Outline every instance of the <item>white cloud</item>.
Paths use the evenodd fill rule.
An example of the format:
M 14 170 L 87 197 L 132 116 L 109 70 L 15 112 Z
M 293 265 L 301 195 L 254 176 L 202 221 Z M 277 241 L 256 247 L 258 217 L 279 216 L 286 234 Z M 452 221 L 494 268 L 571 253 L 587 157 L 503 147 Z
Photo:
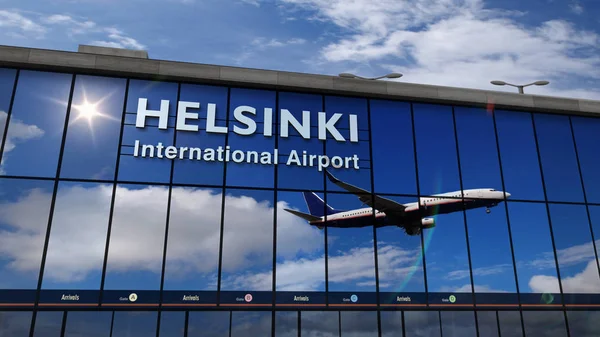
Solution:
M 505 264 L 495 265 L 485 267 L 473 268 L 473 276 L 488 276 L 492 275 L 501 274 L 505 272 L 510 268 L 512 268 L 512 265 Z M 449 280 L 458 280 L 471 277 L 469 270 L 456 270 L 448 273 L 445 278 Z
M 12 117 L 6 139 L 2 159 L 2 163 L 0 163 L 0 174 L 4 174 L 4 170 L 9 152 L 15 149 L 18 144 L 26 141 L 43 137 L 45 132 L 36 125 L 27 124 L 20 120 Z M 7 113 L 0 110 L 0 126 L 4 132 L 4 126 L 6 125 L 7 117 Z M 2 136 L 1 132 L 0 136 Z
M 598 268 L 595 260 L 591 260 L 587 264 L 584 270 L 581 272 L 572 276 L 568 276 L 562 275 L 562 284 L 563 292 L 568 293 L 600 293 L 600 281 L 598 273 Z M 539 275 L 535 275 L 529 280 L 529 285 L 533 292 L 546 293 L 544 292 L 556 293 L 560 292 L 559 283 L 557 276 Z
M 487 8 L 482 0 L 451 0 L 381 1 L 357 0 L 350 3 L 342 0 L 283 0 L 289 5 L 311 11 L 321 20 L 333 23 L 343 30 L 335 39 L 321 49 L 321 61 L 325 64 L 341 63 L 348 64 L 362 64 L 364 68 L 373 71 L 372 63 L 377 63 L 386 70 L 404 73 L 403 81 L 429 84 L 491 89 L 510 90 L 515 88 L 490 87 L 489 80 L 500 79 L 510 82 L 527 83 L 540 79 L 551 80 L 551 86 L 527 88 L 528 92 L 565 95 L 586 98 L 600 98 L 598 91 L 587 87 L 582 79 L 600 80 L 599 36 L 595 33 L 581 30 L 564 20 L 549 20 L 537 26 L 526 26 L 517 21 L 525 14 Z
M 583 6 L 578 2 L 576 1 L 572 1 L 569 6 L 571 11 L 575 14 L 579 15 L 583 14 L 584 10 Z
M 472 288 L 471 284 L 467 284 L 458 287 L 446 286 L 441 287 L 436 291 L 441 292 L 451 292 L 464 293 L 468 293 L 472 292 Z M 475 293 L 505 293 L 508 291 L 495 289 L 487 285 L 475 285 Z
M 108 34 L 107 39 L 103 40 L 96 40 L 90 43 L 99 46 L 111 47 L 116 48 L 138 49 L 139 50 L 147 48 L 136 39 L 126 36 L 126 34 L 119 30 L 115 28 L 107 28 L 103 30 Z
M 238 0 L 242 3 L 248 4 L 256 7 L 260 7 L 261 0 Z
M 33 20 L 26 17 L 17 11 L 11 10 L 0 10 L 0 28 L 5 32 L 13 30 L 17 34 L 22 34 L 31 36 L 35 38 L 42 38 L 47 30 L 45 27 L 37 23 Z
M 269 40 L 263 37 L 260 37 L 253 40 L 251 44 L 259 49 L 263 49 L 277 47 L 283 47 L 293 45 L 300 45 L 306 43 L 306 39 L 297 38 L 293 38 L 286 40 L 271 39 Z

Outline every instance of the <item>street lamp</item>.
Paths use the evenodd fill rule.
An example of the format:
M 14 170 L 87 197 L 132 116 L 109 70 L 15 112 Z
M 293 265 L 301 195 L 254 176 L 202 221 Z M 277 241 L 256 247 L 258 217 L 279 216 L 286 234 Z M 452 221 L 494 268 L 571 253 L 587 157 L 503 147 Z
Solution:
M 538 81 L 524 85 L 516 85 L 512 84 L 502 81 L 495 80 L 490 82 L 491 84 L 501 86 L 507 85 L 511 86 L 516 87 L 519 89 L 519 94 L 524 94 L 524 87 L 531 86 L 531 85 L 542 86 L 549 84 L 551 82 L 543 80 L 539 81 Z
M 384 78 L 399 78 L 403 76 L 402 74 L 398 73 L 392 73 L 377 77 L 371 78 L 367 78 L 359 76 L 354 74 L 348 73 L 340 73 L 339 76 L 345 78 L 354 78 L 366 80 L 376 80 Z

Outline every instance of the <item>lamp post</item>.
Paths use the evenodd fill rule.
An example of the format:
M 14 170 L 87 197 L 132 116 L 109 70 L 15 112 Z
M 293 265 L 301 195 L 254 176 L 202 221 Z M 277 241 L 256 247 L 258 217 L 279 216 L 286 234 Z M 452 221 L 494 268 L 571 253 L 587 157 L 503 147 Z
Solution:
M 341 73 L 337 76 L 345 78 L 354 78 L 366 80 L 376 80 L 384 78 L 399 78 L 403 76 L 403 74 L 397 73 L 392 73 L 377 77 L 369 78 L 362 77 L 354 74 L 348 73 Z
M 491 84 L 501 86 L 507 85 L 515 87 L 519 88 L 518 89 L 520 94 L 524 94 L 524 87 L 531 86 L 531 85 L 542 86 L 546 85 L 550 83 L 549 81 L 542 80 L 523 85 L 518 85 L 512 84 L 502 81 L 495 80 L 490 82 Z

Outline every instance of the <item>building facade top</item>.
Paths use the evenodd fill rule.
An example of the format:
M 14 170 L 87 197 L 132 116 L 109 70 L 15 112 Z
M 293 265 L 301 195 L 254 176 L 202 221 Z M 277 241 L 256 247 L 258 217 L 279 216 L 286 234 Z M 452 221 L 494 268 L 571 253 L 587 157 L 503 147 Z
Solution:
M 234 67 L 149 59 L 146 52 L 137 52 L 114 50 L 99 52 L 97 47 L 80 46 L 79 52 L 61 51 L 8 46 L 0 46 L 0 66 L 5 66 L 44 70 L 64 71 L 115 76 L 129 76 L 148 79 L 182 81 L 272 89 L 357 96 L 375 98 L 397 99 L 429 103 L 480 106 L 491 104 L 498 108 L 516 109 L 520 110 L 585 115 L 600 115 L 600 101 L 503 92 L 417 84 L 389 81 L 374 81 L 343 78 L 334 76 Z

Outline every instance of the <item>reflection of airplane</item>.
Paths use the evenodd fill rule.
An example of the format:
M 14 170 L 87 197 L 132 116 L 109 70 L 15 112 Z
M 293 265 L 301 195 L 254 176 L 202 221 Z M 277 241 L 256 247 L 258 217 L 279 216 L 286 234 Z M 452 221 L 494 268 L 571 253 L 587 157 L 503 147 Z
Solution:
M 504 201 L 504 194 L 508 198 L 511 194 L 487 188 L 483 189 L 469 189 L 463 191 L 464 195 L 459 191 L 433 195 L 429 197 L 421 197 L 419 202 L 403 204 L 376 195 L 372 196 L 369 192 L 339 180 L 330 173 L 326 171 L 327 176 L 332 183 L 358 196 L 359 200 L 369 207 L 344 211 L 335 209 L 328 205 L 318 196 L 312 192 L 304 192 L 304 197 L 308 207 L 310 214 L 288 209 L 284 210 L 308 221 L 310 225 L 316 226 L 320 229 L 326 227 L 351 228 L 364 227 L 373 225 L 377 227 L 396 226 L 403 228 L 408 235 L 419 235 L 422 228 L 431 228 L 435 226 L 435 219 L 426 217 L 438 214 L 444 214 L 473 208 L 486 207 L 486 212 L 490 213 L 490 207 L 494 207 L 500 202 Z

